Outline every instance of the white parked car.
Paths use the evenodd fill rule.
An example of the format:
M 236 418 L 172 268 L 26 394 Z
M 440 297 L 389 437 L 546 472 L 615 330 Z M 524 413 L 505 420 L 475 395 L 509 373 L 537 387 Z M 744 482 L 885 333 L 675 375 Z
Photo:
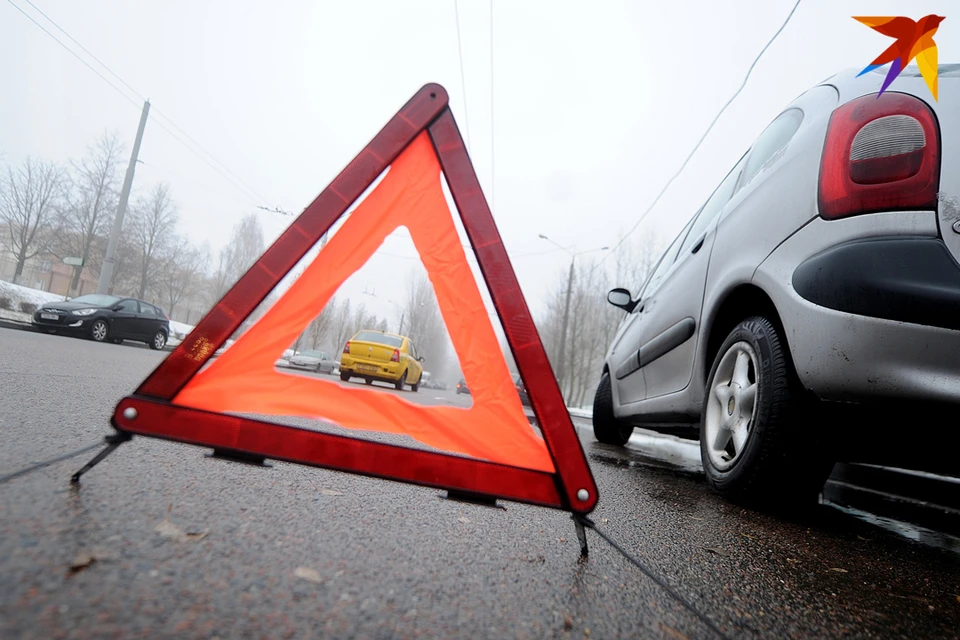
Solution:
M 816 497 L 837 458 L 837 443 L 857 425 L 856 416 L 873 415 L 856 447 L 875 446 L 869 439 L 893 438 L 896 447 L 937 425 L 910 411 L 945 406 L 941 420 L 954 439 L 960 434 L 960 205 L 960 64 L 939 65 L 939 101 L 935 101 L 916 67 L 908 67 L 879 98 L 887 67 L 858 76 L 859 68 L 839 73 L 802 94 L 771 122 L 668 248 L 645 283 L 636 291 L 614 289 L 607 300 L 627 312 L 606 356 L 593 413 L 595 435 L 601 442 L 623 446 L 636 426 L 664 431 L 692 426 L 698 433 L 705 476 L 712 487 L 731 499 L 769 503 Z M 933 440 L 927 445 L 931 458 L 938 448 L 956 453 L 955 444 Z M 900 412 L 893 431 L 880 432 L 882 417 Z M 855 416 L 850 423 L 836 419 L 841 415 Z
M 322 373 L 330 374 L 339 370 L 339 362 L 335 361 L 330 355 L 323 351 L 310 350 L 296 353 L 288 359 L 289 365 L 294 368 L 307 369 Z

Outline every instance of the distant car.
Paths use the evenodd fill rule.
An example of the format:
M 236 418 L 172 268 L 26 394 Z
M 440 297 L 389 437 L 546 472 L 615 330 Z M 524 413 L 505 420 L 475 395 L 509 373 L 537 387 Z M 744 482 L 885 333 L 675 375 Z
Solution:
M 456 392 L 458 395 L 463 394 L 471 395 L 471 393 L 466 383 L 465 379 L 459 379 L 461 380 L 457 383 Z
M 664 431 L 693 426 L 699 435 L 702 464 L 708 484 L 725 497 L 782 505 L 793 498 L 814 501 L 839 456 L 866 458 L 892 428 L 903 440 L 924 439 L 925 419 L 884 418 L 888 409 L 920 416 L 937 407 L 945 418 L 960 411 L 960 129 L 960 64 L 939 65 L 940 102 L 933 100 L 917 66 L 904 69 L 891 89 L 881 94 L 887 69 L 842 71 L 802 94 L 777 116 L 739 160 L 671 244 L 638 292 L 616 287 L 607 300 L 625 313 L 604 361 L 593 410 L 594 433 L 601 443 L 625 446 L 634 427 Z M 850 430 L 834 418 L 853 412 L 871 416 L 876 440 L 851 443 L 855 450 L 838 455 L 836 445 Z M 929 448 L 951 447 L 931 439 Z
M 50 333 L 58 333 L 89 337 L 93 341 L 119 344 L 126 340 L 144 342 L 155 350 L 163 349 L 170 334 L 169 317 L 160 308 L 141 300 L 102 294 L 87 294 L 65 301 L 44 303 L 33 315 L 32 324 L 36 329 Z
M 528 395 L 522 380 L 519 374 L 512 374 L 513 382 L 517 390 L 520 397 L 521 401 L 524 406 L 531 406 Z
M 323 351 L 310 350 L 308 351 L 298 352 L 288 358 L 289 367 L 293 368 L 308 369 L 320 373 L 332 374 L 336 368 L 336 361 L 330 355 Z
M 363 378 L 368 385 L 376 381 L 388 382 L 394 384 L 397 390 L 402 390 L 405 385 L 409 385 L 412 391 L 417 392 L 421 383 L 423 371 L 423 357 L 419 356 L 411 340 L 407 337 L 374 330 L 361 330 L 345 344 L 341 357 L 340 368 L 340 380 L 347 381 L 354 377 Z

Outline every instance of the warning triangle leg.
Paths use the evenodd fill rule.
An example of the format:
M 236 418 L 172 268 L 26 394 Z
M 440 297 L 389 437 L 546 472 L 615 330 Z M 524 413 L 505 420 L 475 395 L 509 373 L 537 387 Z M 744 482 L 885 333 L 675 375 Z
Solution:
M 124 432 L 119 432 L 105 437 L 106 446 L 92 459 L 72 476 L 70 483 L 75 485 L 79 483 L 80 477 L 99 463 L 114 451 L 122 444 L 132 439 L 131 434 Z

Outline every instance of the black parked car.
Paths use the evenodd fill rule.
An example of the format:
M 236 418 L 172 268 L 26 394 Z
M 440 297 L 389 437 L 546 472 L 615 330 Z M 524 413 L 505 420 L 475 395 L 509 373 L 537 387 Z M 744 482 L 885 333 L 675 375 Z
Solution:
M 46 303 L 34 313 L 33 324 L 35 328 L 52 333 L 61 333 L 85 336 L 99 342 L 109 341 L 118 344 L 126 340 L 145 342 L 153 349 L 158 350 L 164 347 L 170 332 L 168 315 L 159 308 L 141 300 L 98 294 L 87 294 L 66 301 Z

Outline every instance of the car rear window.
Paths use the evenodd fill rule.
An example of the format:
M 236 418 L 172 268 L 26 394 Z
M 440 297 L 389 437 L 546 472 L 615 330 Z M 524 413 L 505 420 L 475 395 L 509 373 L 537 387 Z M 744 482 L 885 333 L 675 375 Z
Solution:
M 355 340 L 376 343 L 398 348 L 402 346 L 402 339 L 398 337 L 370 331 L 362 331 L 357 334 Z

